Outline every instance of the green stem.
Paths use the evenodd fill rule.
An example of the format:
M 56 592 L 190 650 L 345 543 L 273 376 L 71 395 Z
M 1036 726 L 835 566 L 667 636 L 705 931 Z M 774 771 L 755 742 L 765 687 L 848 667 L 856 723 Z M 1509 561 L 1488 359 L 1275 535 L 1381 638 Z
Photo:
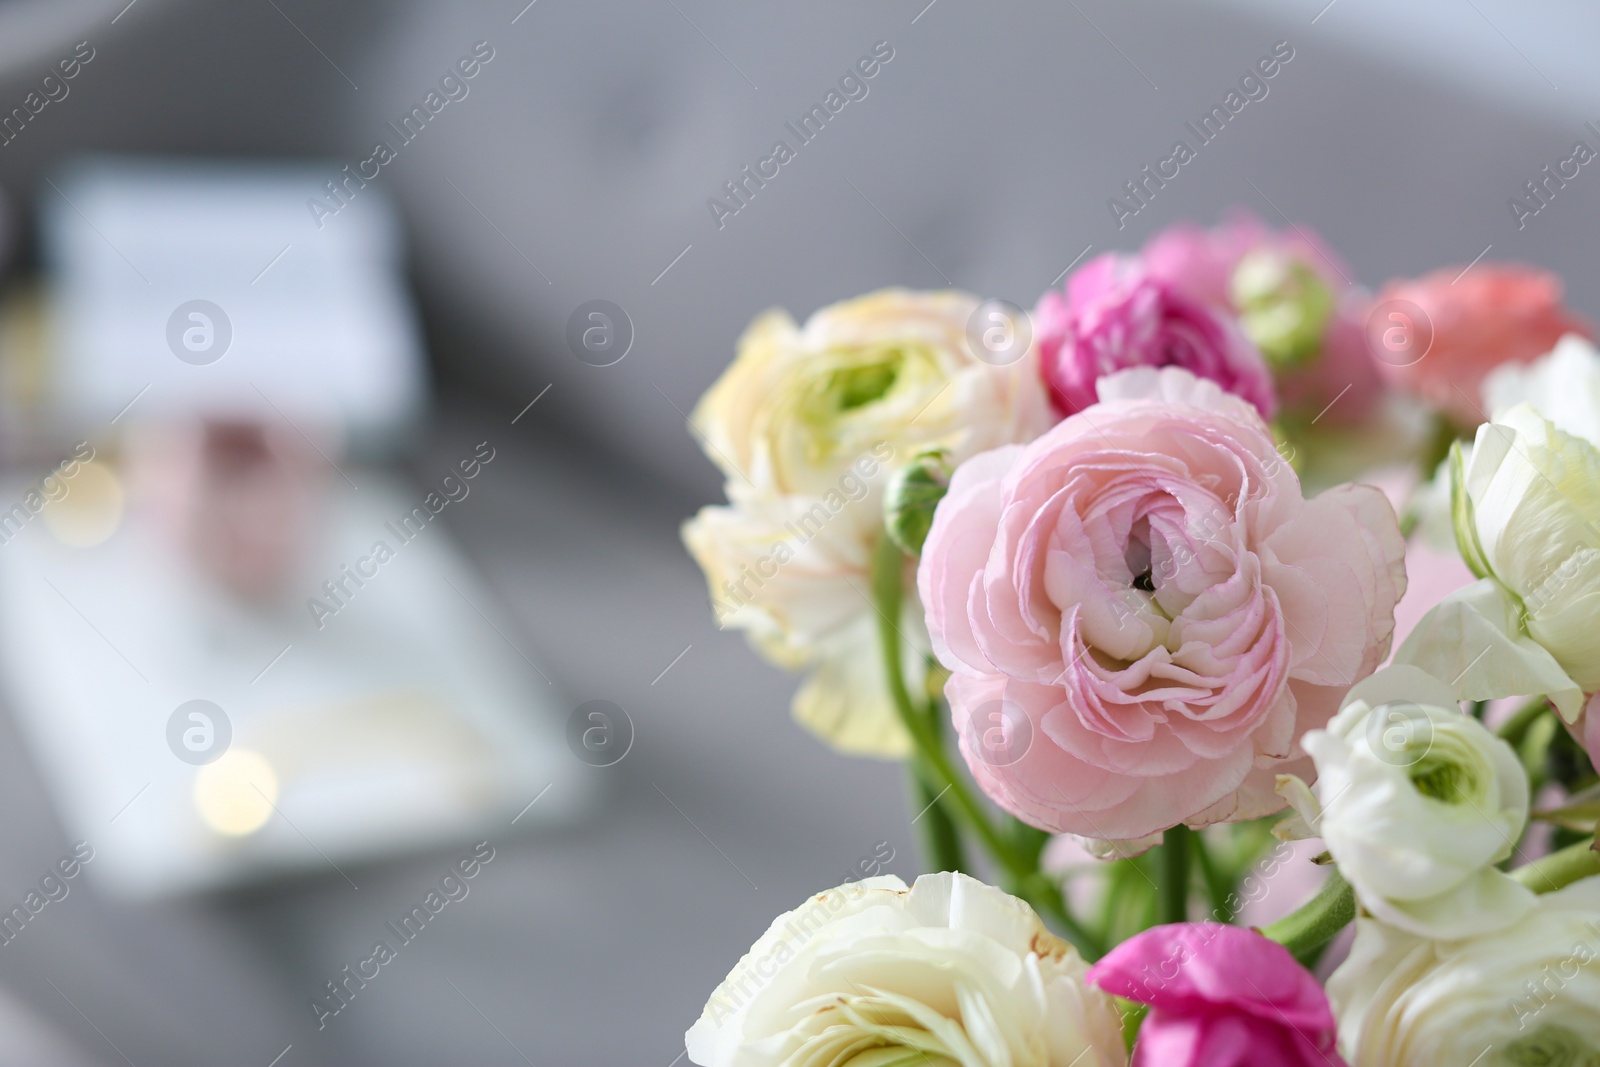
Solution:
M 1261 929 L 1262 934 L 1286 947 L 1301 963 L 1313 963 L 1324 947 L 1356 917 L 1356 906 L 1353 891 L 1337 869 L 1332 869 L 1317 896 L 1291 914 Z
M 1194 851 L 1212 908 L 1207 920 L 1221 922 L 1232 922 L 1234 915 L 1230 901 L 1235 887 L 1232 880 L 1225 875 L 1208 849 L 1203 835 L 1196 833 L 1193 838 Z
M 1450 453 L 1452 444 L 1458 439 L 1458 432 L 1449 418 L 1441 414 L 1435 414 L 1430 439 L 1418 456 L 1420 478 L 1425 483 L 1433 478 L 1439 466 Z
M 1093 959 L 1102 954 L 1098 940 L 1077 921 L 1067 907 L 1059 886 L 1037 870 L 1037 857 L 1022 857 L 991 821 L 979 801 L 955 769 L 928 714 L 919 714 L 905 685 L 898 622 L 902 601 L 902 572 L 905 560 L 899 546 L 886 536 L 882 536 L 875 551 L 872 570 L 873 601 L 878 614 L 880 644 L 892 702 L 915 745 L 931 784 L 944 792 L 939 804 L 948 801 L 1007 874 L 1007 880 L 1014 890 L 1052 918 L 1087 958 Z
M 1409 540 L 1419 521 L 1420 517 L 1416 509 L 1408 508 L 1400 517 L 1399 523 L 1401 535 L 1403 539 Z
M 1123 1036 L 1126 1049 L 1129 1053 L 1133 1052 L 1141 1025 L 1149 1010 L 1149 1004 L 1123 1000 L 1119 998 L 1117 1002 L 1121 1012 Z
M 1513 870 L 1511 876 L 1537 893 L 1551 892 L 1584 878 L 1600 873 L 1600 852 L 1594 851 L 1594 839 L 1590 838 L 1550 854 L 1533 863 Z
M 1529 780 L 1529 793 L 1536 796 L 1549 778 L 1549 754 L 1551 745 L 1562 730 L 1562 725 L 1553 713 L 1539 715 L 1532 720 L 1518 741 L 1513 744 Z
M 1498 729 L 1499 736 L 1515 747 L 1519 745 L 1528 730 L 1541 716 L 1552 708 L 1546 697 L 1541 696 L 1531 700 L 1516 712 L 1504 723 Z
M 1161 876 L 1159 882 L 1160 890 L 1157 917 L 1159 924 L 1179 923 L 1188 921 L 1188 897 L 1190 881 L 1190 853 L 1194 832 L 1184 825 L 1178 824 L 1165 832 L 1163 843 L 1158 847 Z
M 959 833 L 946 808 L 940 804 L 942 785 L 938 784 L 937 777 L 928 769 L 924 760 L 917 758 L 907 763 L 911 781 L 913 802 L 918 813 L 913 818 L 917 824 L 925 858 L 929 869 L 936 871 L 958 871 L 970 874 Z
M 946 794 L 992 854 L 1010 870 L 1026 873 L 1028 868 L 1017 860 L 1009 845 L 990 822 L 982 807 L 958 775 L 938 738 L 934 735 L 926 718 L 917 713 L 904 682 L 898 621 L 902 596 L 901 586 L 904 557 L 898 546 L 887 537 L 881 537 L 876 551 L 872 575 L 874 598 L 879 617 L 879 636 L 892 700 L 904 725 L 933 774 L 948 788 Z
M 945 789 L 937 773 L 920 753 L 911 765 L 920 796 L 917 815 L 913 821 L 920 823 L 925 851 L 933 870 L 970 873 L 960 833 L 952 818 L 948 807 L 941 802 Z M 930 695 L 924 713 L 930 737 L 939 748 L 943 749 L 943 738 L 937 700 Z
M 898 546 L 886 536 L 879 538 L 874 557 L 872 571 L 873 602 L 879 616 L 878 627 L 881 650 L 892 700 L 905 726 L 919 745 L 927 739 L 927 723 L 917 714 L 905 684 L 902 659 L 901 636 L 898 626 L 902 603 L 902 572 L 904 557 Z

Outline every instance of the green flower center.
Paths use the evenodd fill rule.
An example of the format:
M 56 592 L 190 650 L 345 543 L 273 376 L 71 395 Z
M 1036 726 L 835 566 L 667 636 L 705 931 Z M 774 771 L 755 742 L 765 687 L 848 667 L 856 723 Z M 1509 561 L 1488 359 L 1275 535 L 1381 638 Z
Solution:
M 1499 1062 L 1510 1067 L 1600 1067 L 1600 1050 L 1595 1049 L 1570 1030 L 1557 1026 L 1543 1026 L 1534 1033 L 1521 1037 L 1499 1051 Z
M 823 395 L 830 401 L 837 412 L 849 411 L 879 400 L 892 388 L 899 372 L 899 358 L 833 370 L 823 387 Z
M 841 448 L 857 448 L 853 428 L 860 426 L 880 435 L 890 431 L 881 427 L 885 416 L 877 409 L 898 391 L 916 387 L 918 351 L 902 343 L 835 348 L 819 355 L 801 370 L 788 395 L 777 399 L 780 406 L 793 411 L 795 420 L 793 427 L 805 449 L 808 463 L 823 464 Z
M 946 1067 L 958 1067 L 957 1061 L 936 1053 L 931 1057 L 918 1048 L 906 1046 L 882 1046 L 858 1053 L 843 1063 L 840 1067 Z
M 1458 804 L 1475 795 L 1477 790 L 1477 783 L 1470 769 L 1460 764 L 1431 757 L 1426 757 L 1410 768 L 1410 779 L 1419 793 L 1447 804 Z
M 862 990 L 860 995 L 839 995 L 836 1004 L 812 1019 L 818 1029 L 784 1063 L 800 1067 L 955 1067 L 971 1062 L 975 1053 L 961 1020 L 946 1018 L 915 998 L 885 990 Z

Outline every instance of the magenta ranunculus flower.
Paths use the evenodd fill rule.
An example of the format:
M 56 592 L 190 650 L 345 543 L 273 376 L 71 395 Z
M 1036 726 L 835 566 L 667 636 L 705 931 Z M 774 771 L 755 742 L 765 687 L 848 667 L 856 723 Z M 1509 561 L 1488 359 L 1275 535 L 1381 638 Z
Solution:
M 1139 368 L 1100 380 L 1098 406 L 1066 419 L 1031 443 L 978 454 L 957 468 L 924 547 L 917 579 L 935 655 L 953 673 L 946 687 L 962 752 L 979 786 L 1001 806 L 1035 827 L 1111 841 L 1134 840 L 1182 823 L 1194 826 L 1257 817 L 1283 809 L 1274 775 L 1315 773 L 1297 743 L 1306 730 L 1326 725 L 1347 688 L 1374 670 L 1390 649 L 1396 603 L 1405 588 L 1404 543 L 1388 499 L 1372 486 L 1342 485 L 1309 500 L 1253 407 L 1186 370 Z
M 1268 419 L 1276 408 L 1271 374 L 1261 354 L 1232 319 L 1154 275 L 1139 258 L 1108 253 L 1092 260 L 1069 276 L 1064 292 L 1049 291 L 1040 300 L 1034 312 L 1044 375 L 1057 410 L 1069 416 L 1096 402 L 1096 381 L 1108 374 L 1134 367 L 1181 367 L 1251 402 Z
M 1219 923 L 1166 925 L 1147 930 L 1122 943 L 1091 968 L 1088 980 L 1108 993 L 1151 1006 L 1135 1046 L 1133 1067 L 1345 1067 L 1336 1049 L 1336 1022 L 1324 990 L 1284 947 L 1249 929 Z

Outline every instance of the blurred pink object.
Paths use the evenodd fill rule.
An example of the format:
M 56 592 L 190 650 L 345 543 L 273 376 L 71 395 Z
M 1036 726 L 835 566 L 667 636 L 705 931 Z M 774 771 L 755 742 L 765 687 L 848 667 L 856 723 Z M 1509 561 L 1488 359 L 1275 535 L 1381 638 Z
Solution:
M 1271 238 L 1270 231 L 1251 213 L 1235 209 L 1221 226 L 1207 229 L 1188 222 L 1175 224 L 1157 234 L 1146 243 L 1140 254 L 1153 275 L 1181 289 L 1191 298 L 1231 309 L 1230 283 L 1234 269 L 1246 253 Z
M 1132 1067 L 1240 1067 L 1246 1063 L 1286 1067 L 1344 1067 L 1336 1049 L 1336 1023 L 1326 995 L 1313 976 L 1296 962 L 1287 949 L 1252 930 L 1222 923 L 1162 925 L 1134 936 L 1113 949 L 1087 972 L 1089 981 L 1109 993 L 1150 1006 L 1135 1047 Z
M 1289 915 L 1312 898 L 1321 887 L 1330 868 L 1312 863 L 1313 858 L 1326 850 L 1319 838 L 1287 842 L 1276 842 L 1273 849 L 1242 879 L 1236 892 L 1240 901 L 1237 921 L 1245 926 L 1262 927 Z
M 1220 226 L 1208 229 L 1185 223 L 1170 227 L 1149 240 L 1140 254 L 1150 272 L 1192 298 L 1239 315 L 1233 292 L 1234 275 L 1242 260 L 1251 253 L 1268 253 L 1305 268 L 1319 280 L 1331 297 L 1332 309 L 1321 331 L 1319 351 L 1303 364 L 1275 368 L 1278 397 L 1284 408 L 1314 418 L 1324 412 L 1329 424 L 1351 424 L 1364 419 L 1383 392 L 1383 382 L 1366 341 L 1365 320 L 1371 308 L 1370 294 L 1354 285 L 1351 271 L 1308 226 L 1274 232 L 1249 211 L 1234 209 Z
M 246 419 L 213 418 L 190 423 L 148 426 L 130 440 L 130 478 L 136 491 L 153 509 L 157 523 L 202 573 L 246 600 L 267 601 L 282 592 L 301 563 L 313 531 L 324 482 L 324 464 L 313 446 L 292 429 Z
M 1336 313 L 1327 326 L 1320 357 L 1304 367 L 1282 371 L 1278 377 L 1279 396 L 1284 406 L 1329 425 L 1348 426 L 1360 423 L 1369 416 L 1384 392 L 1383 380 L 1367 342 L 1364 322 L 1372 306 L 1370 295 L 1364 290 L 1348 291 L 1341 297 Z
M 1405 567 L 1409 583 L 1395 610 L 1394 648 L 1398 649 L 1425 614 L 1447 596 L 1477 580 L 1456 552 L 1440 552 L 1418 537 L 1413 537 L 1407 544 Z
M 1139 253 L 1155 275 L 1184 289 L 1187 294 L 1210 303 L 1231 305 L 1230 286 L 1233 273 L 1241 259 L 1249 252 L 1267 247 L 1303 262 L 1332 288 L 1346 288 L 1353 276 L 1344 261 L 1333 253 L 1314 230 L 1298 224 L 1285 231 L 1273 231 L 1250 211 L 1238 208 L 1229 211 L 1222 225 L 1208 229 L 1189 223 L 1178 223 L 1156 234 Z
M 1584 737 L 1584 743 L 1591 760 L 1596 766 L 1600 768 L 1600 710 L 1596 709 L 1597 700 L 1600 700 L 1600 694 L 1591 695 L 1585 710 L 1586 723 Z
M 1134 367 L 1181 367 L 1250 402 L 1267 419 L 1277 408 L 1270 373 L 1261 355 L 1232 319 L 1157 277 L 1136 257 L 1106 254 L 1092 260 L 1069 276 L 1064 292 L 1050 291 L 1043 295 L 1034 313 L 1039 339 L 1043 372 L 1058 411 L 1065 417 L 1097 403 L 1096 383 L 1107 374 Z
M 1377 296 L 1377 307 L 1389 301 L 1405 301 L 1422 311 L 1422 328 L 1431 331 L 1431 344 L 1419 358 L 1405 360 L 1405 366 L 1382 361 L 1379 368 L 1388 380 L 1420 397 L 1465 427 L 1474 427 L 1488 418 L 1482 407 L 1481 384 L 1488 372 L 1506 362 L 1526 363 L 1550 351 L 1566 332 L 1593 337 L 1593 327 L 1562 305 L 1563 283 L 1557 275 L 1521 264 L 1482 262 L 1465 270 L 1453 266 L 1417 278 L 1390 281 Z
M 1423 616 L 1447 596 L 1477 580 L 1463 561 L 1450 538 L 1447 515 L 1426 517 L 1406 541 L 1405 569 L 1407 586 L 1395 609 L 1393 648 L 1398 649 Z M 1381 489 L 1398 514 L 1404 514 L 1419 488 L 1416 469 L 1408 464 L 1370 471 L 1362 480 Z
M 1590 696 L 1574 729 L 1575 735 L 1586 750 L 1593 764 L 1600 769 L 1600 692 Z

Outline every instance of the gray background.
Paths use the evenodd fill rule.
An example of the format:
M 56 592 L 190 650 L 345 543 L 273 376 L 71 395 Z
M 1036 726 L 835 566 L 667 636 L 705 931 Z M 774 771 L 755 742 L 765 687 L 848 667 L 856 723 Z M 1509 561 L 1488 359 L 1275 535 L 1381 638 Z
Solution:
M 20 210 L 13 265 L 24 272 L 34 257 L 26 218 L 51 168 L 80 151 L 355 160 L 477 40 L 489 40 L 497 56 L 378 180 L 403 208 L 441 403 L 412 436 L 404 463 L 427 479 L 491 426 L 509 459 L 447 520 L 572 700 L 611 699 L 632 713 L 639 739 L 621 765 L 592 772 L 609 787 L 604 808 L 582 825 L 542 838 L 508 830 L 468 899 L 450 910 L 319 1034 L 306 1000 L 436 881 L 451 851 L 353 872 L 359 892 L 333 874 L 233 895 L 131 909 L 100 898 L 85 879 L 0 954 L 0 985 L 21 1007 L 0 1012 L 0 1043 L 18 1063 L 266 1064 L 292 1043 L 281 1063 L 672 1064 L 706 995 L 774 914 L 839 880 L 881 840 L 898 850 L 892 868 L 910 877 L 916 861 L 898 768 L 833 757 L 787 720 L 792 680 L 759 663 L 736 635 L 715 634 L 700 578 L 677 542 L 677 522 L 721 492 L 681 417 L 729 358 L 739 331 L 762 308 L 781 303 L 797 313 L 882 285 L 956 286 L 1028 305 L 1083 250 L 1131 249 L 1174 220 L 1210 221 L 1236 203 L 1279 225 L 1283 214 L 1318 228 L 1368 285 L 1490 253 L 1560 270 L 1576 308 L 1598 319 L 1596 176 L 1589 167 L 1519 232 L 1505 201 L 1600 119 L 1600 11 L 1572 2 L 1335 0 L 996 4 L 968 0 L 715 4 L 700 0 L 374 2 L 0 0 L 0 108 L 14 106 L 70 41 L 89 38 L 99 53 L 71 90 L 0 154 L 0 185 Z M 0 901 L 18 899 L 67 845 L 9 719 L 0 723 Z M 1269 87 L 1120 233 L 1104 203 L 1282 39 L 1297 53 Z M 704 204 L 881 39 L 896 56 L 797 159 L 719 231 Z M 626 360 L 603 370 L 577 362 L 562 340 L 568 314 L 597 297 L 625 307 L 638 336 Z M 508 422 L 548 384 L 551 389 L 512 431 Z

